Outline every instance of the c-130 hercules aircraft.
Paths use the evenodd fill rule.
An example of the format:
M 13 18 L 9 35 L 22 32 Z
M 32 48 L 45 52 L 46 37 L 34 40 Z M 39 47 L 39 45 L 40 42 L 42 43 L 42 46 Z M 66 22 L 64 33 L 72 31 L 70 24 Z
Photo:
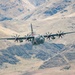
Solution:
M 14 36 L 16 37 L 6 38 L 0 38 L 0 40 L 14 40 L 16 42 L 23 42 L 23 40 L 30 41 L 31 41 L 32 44 L 35 45 L 43 44 L 45 42 L 45 38 L 50 39 L 48 40 L 52 39 L 55 39 L 56 36 L 60 38 L 62 38 L 62 36 L 68 34 L 75 33 L 75 32 L 63 32 L 59 31 L 58 33 L 54 34 L 50 34 L 49 32 L 44 35 L 38 35 L 34 34 L 32 24 L 31 25 L 31 34 L 23 37 L 19 37 L 19 35 Z

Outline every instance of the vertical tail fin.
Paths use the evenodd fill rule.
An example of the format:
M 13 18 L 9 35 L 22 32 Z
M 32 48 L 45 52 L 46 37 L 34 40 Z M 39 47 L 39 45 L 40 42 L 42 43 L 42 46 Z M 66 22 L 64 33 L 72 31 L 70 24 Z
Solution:
M 31 25 L 31 35 L 33 35 L 34 34 L 32 24 Z

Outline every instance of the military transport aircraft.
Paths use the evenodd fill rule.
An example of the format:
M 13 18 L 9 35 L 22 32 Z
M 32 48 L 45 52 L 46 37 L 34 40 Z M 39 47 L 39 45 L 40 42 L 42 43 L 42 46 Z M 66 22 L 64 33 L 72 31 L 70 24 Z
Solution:
M 50 39 L 48 40 L 52 39 L 55 39 L 56 36 L 60 38 L 62 38 L 63 35 L 68 34 L 75 33 L 75 32 L 63 32 L 59 31 L 58 33 L 54 34 L 49 33 L 49 32 L 44 35 L 38 35 L 34 34 L 32 24 L 31 25 L 31 34 L 23 37 L 21 37 L 18 35 L 14 36 L 16 37 L 6 38 L 0 38 L 0 40 L 14 40 L 16 42 L 23 42 L 23 40 L 31 41 L 32 44 L 35 45 L 43 44 L 45 42 L 45 38 Z

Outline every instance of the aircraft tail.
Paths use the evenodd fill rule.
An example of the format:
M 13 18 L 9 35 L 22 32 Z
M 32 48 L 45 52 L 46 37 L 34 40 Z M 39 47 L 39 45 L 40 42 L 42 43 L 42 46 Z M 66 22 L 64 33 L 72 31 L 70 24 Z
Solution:
M 34 34 L 32 24 L 31 25 L 31 35 L 33 35 Z

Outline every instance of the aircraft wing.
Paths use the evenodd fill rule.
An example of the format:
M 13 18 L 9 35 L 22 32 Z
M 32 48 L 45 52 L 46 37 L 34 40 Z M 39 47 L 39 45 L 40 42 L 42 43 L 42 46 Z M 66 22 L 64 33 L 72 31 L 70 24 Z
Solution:
M 25 37 L 16 37 L 4 38 L 0 38 L 0 40 L 13 40 L 17 41 L 24 40 L 29 40 L 35 38 L 32 36 L 27 36 Z
M 59 38 L 63 36 L 64 35 L 68 34 L 75 33 L 75 32 L 59 32 L 55 34 L 47 34 L 43 36 L 48 38 L 58 36 Z

